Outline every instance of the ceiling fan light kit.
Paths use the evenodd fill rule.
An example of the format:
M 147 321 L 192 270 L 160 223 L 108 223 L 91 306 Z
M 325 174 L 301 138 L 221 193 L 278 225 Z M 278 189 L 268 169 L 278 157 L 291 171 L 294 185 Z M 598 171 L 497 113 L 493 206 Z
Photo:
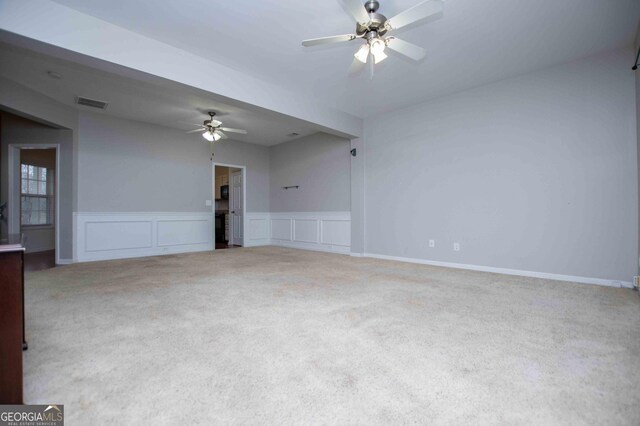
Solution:
M 426 52 L 420 47 L 387 34 L 428 18 L 437 19 L 443 16 L 443 0 L 426 0 L 388 19 L 377 11 L 381 4 L 376 0 L 368 0 L 363 4 L 358 0 L 339 0 L 356 21 L 356 29 L 355 34 L 349 34 L 312 39 L 301 42 L 304 47 L 310 47 L 319 45 L 352 41 L 358 38 L 364 39 L 365 42 L 354 55 L 354 63 L 350 69 L 352 73 L 358 72 L 364 64 L 370 63 L 371 78 L 373 75 L 373 65 L 381 62 L 388 57 L 384 50 L 388 48 L 417 62 L 425 58 Z
M 217 114 L 211 110 L 208 114 L 211 118 L 209 120 L 205 120 L 202 125 L 201 125 L 196 129 L 188 131 L 187 133 L 203 132 L 202 135 L 204 139 L 210 142 L 216 142 L 222 139 L 226 139 L 227 135 L 223 132 L 243 134 L 247 134 L 247 131 L 240 129 L 230 128 L 226 127 L 222 127 L 222 122 L 212 119 Z

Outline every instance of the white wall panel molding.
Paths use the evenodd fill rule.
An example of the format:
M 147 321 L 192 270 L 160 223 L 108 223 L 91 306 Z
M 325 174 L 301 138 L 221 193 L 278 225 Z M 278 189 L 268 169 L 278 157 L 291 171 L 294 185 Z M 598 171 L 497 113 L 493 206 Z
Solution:
M 213 213 L 125 213 L 121 212 L 103 213 L 74 213 L 74 222 L 76 230 L 76 261 L 80 262 L 150 256 L 165 254 L 213 250 Z M 319 251 L 350 254 L 350 212 L 290 212 L 284 213 L 246 212 L 246 234 L 245 247 L 272 245 Z
M 311 250 L 331 252 L 348 254 L 350 252 L 351 224 L 350 212 L 275 212 L 270 214 L 269 222 L 270 230 L 270 241 L 273 245 L 290 247 Z
M 245 223 L 246 228 L 245 233 L 245 247 L 261 246 L 270 244 L 270 214 L 267 212 L 246 212 Z
M 204 212 L 134 213 L 113 212 L 105 213 L 74 213 L 74 222 L 76 229 L 76 261 L 80 262 L 148 256 L 175 253 L 203 251 L 213 249 L 213 214 Z

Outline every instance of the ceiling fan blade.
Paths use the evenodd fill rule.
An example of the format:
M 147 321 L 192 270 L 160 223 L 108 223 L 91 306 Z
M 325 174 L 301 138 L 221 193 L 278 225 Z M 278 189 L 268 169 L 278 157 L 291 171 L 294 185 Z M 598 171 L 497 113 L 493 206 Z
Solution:
M 390 30 L 396 30 L 422 20 L 429 18 L 438 19 L 442 17 L 443 13 L 443 0 L 426 0 L 400 13 L 386 21 L 385 26 Z
M 308 47 L 326 44 L 345 42 L 353 40 L 358 37 L 353 34 L 344 34 L 346 35 L 341 35 L 325 37 L 305 40 L 301 43 L 304 47 Z
M 206 130 L 205 128 L 198 128 L 200 129 L 195 129 L 185 132 L 187 133 L 191 133 L 202 132 Z
M 394 51 L 403 55 L 415 61 L 419 61 L 423 59 L 426 55 L 426 51 L 422 48 L 418 46 L 400 39 L 393 37 L 389 37 L 386 42 L 387 42 L 387 47 Z
M 209 125 L 214 127 L 218 127 L 222 125 L 222 121 L 221 123 L 220 121 L 211 119 Z
M 369 15 L 363 4 L 362 0 L 339 0 L 342 4 L 344 9 L 359 23 L 364 24 L 369 23 L 370 19 Z
M 228 137 L 225 133 L 220 130 L 216 130 L 216 131 L 221 137 L 221 139 L 227 139 Z
M 348 76 L 352 77 L 357 75 L 361 73 L 364 69 L 366 64 L 362 62 L 356 58 L 355 57 L 351 65 L 348 70 Z
M 230 128 L 226 127 L 221 127 L 220 130 L 227 132 L 243 134 L 247 134 L 247 132 L 246 130 Z

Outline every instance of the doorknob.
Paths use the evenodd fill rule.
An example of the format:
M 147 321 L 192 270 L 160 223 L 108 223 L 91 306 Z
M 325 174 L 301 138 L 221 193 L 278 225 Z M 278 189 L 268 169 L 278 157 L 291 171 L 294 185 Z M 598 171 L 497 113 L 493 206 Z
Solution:
M 232 214 L 235 214 L 235 211 L 231 211 Z

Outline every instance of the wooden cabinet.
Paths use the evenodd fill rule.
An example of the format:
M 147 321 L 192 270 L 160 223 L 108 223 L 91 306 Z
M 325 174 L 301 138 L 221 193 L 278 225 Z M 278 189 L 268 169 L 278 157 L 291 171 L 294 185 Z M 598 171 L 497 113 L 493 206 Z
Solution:
M 24 249 L 21 243 L 15 241 L 0 242 L 0 404 L 23 404 L 23 381 L 22 350 L 26 347 L 24 321 Z

